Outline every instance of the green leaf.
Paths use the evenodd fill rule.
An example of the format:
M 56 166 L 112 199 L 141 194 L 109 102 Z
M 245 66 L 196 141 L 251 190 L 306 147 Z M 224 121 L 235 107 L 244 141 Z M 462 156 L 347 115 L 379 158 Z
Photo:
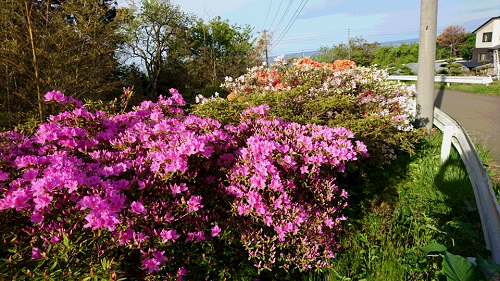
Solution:
M 477 267 L 482 270 L 494 273 L 500 273 L 500 264 L 498 264 L 490 260 L 487 260 L 483 258 L 480 256 L 476 256 L 476 259 Z
M 447 223 L 452 227 L 461 229 L 467 234 L 471 237 L 475 239 L 476 241 L 480 241 L 482 239 L 481 237 L 474 228 L 474 226 L 470 223 L 468 223 L 460 221 L 452 221 Z
M 63 239 L 63 244 L 66 248 L 70 248 L 70 243 L 69 239 L 65 233 L 64 232 L 62 233 Z
M 463 257 L 449 253 L 450 252 L 445 251 L 444 253 L 443 268 L 441 272 L 447 276 L 447 280 L 454 281 L 476 281 L 485 280 L 485 278 L 481 271 L 474 265 L 470 261 Z
M 432 244 L 424 246 L 423 246 L 419 249 L 424 252 L 424 254 L 428 255 L 430 253 L 437 253 L 435 252 L 441 253 L 445 252 L 447 249 L 444 245 L 435 243 L 437 244 Z
M 447 233 L 447 232 L 433 226 L 429 224 L 426 224 L 426 227 L 440 233 Z

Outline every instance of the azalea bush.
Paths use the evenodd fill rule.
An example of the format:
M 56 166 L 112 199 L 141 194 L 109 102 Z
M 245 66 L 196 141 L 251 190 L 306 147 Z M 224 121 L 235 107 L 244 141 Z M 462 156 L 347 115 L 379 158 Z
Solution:
M 349 163 L 368 156 L 367 147 L 348 129 L 313 124 L 303 125 L 274 117 L 266 104 L 241 110 L 238 123 L 223 125 L 216 120 L 185 113 L 182 108 L 185 102 L 176 90 L 171 89 L 171 98 L 160 97 L 157 103 L 146 101 L 128 111 L 109 106 L 106 111 L 98 110 L 96 104 L 85 105 L 56 91 L 46 93 L 46 102 L 70 109 L 51 117 L 30 136 L 23 135 L 14 130 L 0 134 L 0 237 L 3 241 L 0 247 L 0 278 L 5 279 L 34 279 L 81 280 L 85 278 L 171 280 L 225 279 L 240 276 L 256 276 L 260 271 L 293 272 L 329 267 L 339 248 L 338 237 L 341 232 L 348 195 L 346 191 L 337 185 L 336 178 L 344 174 Z M 132 92 L 127 88 L 125 99 L 120 102 L 125 105 Z
M 357 67 L 353 61 L 341 60 L 331 63 L 319 63 L 306 58 L 288 64 L 279 56 L 271 69 L 264 66 L 252 68 L 244 75 L 237 78 L 227 77 L 223 87 L 231 93 L 227 99 L 216 98 L 204 99 L 191 110 L 198 115 L 216 119 L 224 124 L 237 124 L 239 113 L 244 111 L 246 107 L 267 104 L 270 108 L 270 113 L 288 121 L 304 124 L 313 123 L 332 127 L 342 126 L 352 131 L 356 137 L 367 145 L 371 157 L 367 159 L 369 170 L 390 162 L 402 151 L 412 152 L 415 143 L 422 139 L 423 131 L 412 127 L 413 116 L 407 102 L 416 96 L 416 89 L 414 85 L 410 86 L 386 80 L 387 72 L 374 68 Z

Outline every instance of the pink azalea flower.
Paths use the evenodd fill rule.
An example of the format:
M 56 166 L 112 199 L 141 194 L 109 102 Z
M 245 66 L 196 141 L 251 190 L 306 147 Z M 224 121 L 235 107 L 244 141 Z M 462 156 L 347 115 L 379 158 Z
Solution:
M 83 106 L 83 103 L 81 101 L 77 100 L 72 97 L 69 97 L 69 101 L 74 104 L 74 106 L 79 108 Z
M 196 242 L 205 241 L 206 239 L 203 232 L 201 231 L 200 231 L 195 234 L 196 238 Z
M 185 276 L 188 272 L 184 267 L 182 267 L 178 269 L 177 275 L 181 276 Z
M 27 171 L 23 173 L 23 179 L 25 179 L 27 181 L 31 181 L 37 177 L 38 175 L 38 171 L 34 169 L 31 169 L 27 170 Z
M 176 240 L 180 237 L 177 233 L 175 229 L 166 231 L 166 230 L 163 229 L 160 234 L 160 236 L 163 240 L 164 244 L 165 243 L 171 240 L 175 242 L 175 240 Z
M 0 181 L 4 181 L 8 179 L 9 178 L 9 174 L 4 172 L 0 170 Z
M 56 102 L 64 104 L 65 103 L 67 103 L 67 97 L 59 91 L 54 90 L 50 92 L 48 92 L 46 93 L 44 97 L 45 97 L 45 101 L 48 102 L 52 100 L 56 101 Z
M 43 251 L 42 251 L 38 248 L 37 247 L 33 247 L 32 252 L 31 259 L 34 259 L 43 258 Z
M 136 214 L 142 214 L 146 213 L 146 211 L 143 204 L 139 202 L 135 201 L 131 203 L 131 212 L 135 213 Z
M 199 209 L 203 207 L 204 206 L 200 204 L 202 199 L 202 197 L 200 196 L 191 196 L 187 203 L 188 205 L 188 211 L 190 212 L 194 212 L 199 210 Z
M 33 201 L 35 204 L 35 208 L 36 210 L 45 209 L 51 202 L 53 198 L 52 196 L 46 193 L 43 194 L 33 199 Z
M 158 271 L 159 269 L 159 265 L 160 263 L 153 258 L 145 258 L 140 262 L 143 264 L 143 268 L 144 270 L 148 270 L 148 274 L 150 274 L 154 271 Z
M 171 189 L 173 194 L 177 194 L 182 192 L 183 191 L 187 191 L 188 189 L 186 184 L 184 183 L 179 184 L 181 185 L 174 184 L 170 186 Z
M 221 228 L 217 225 L 215 225 L 215 226 L 211 228 L 211 236 L 214 237 L 218 237 L 221 231 Z
M 35 223 L 39 223 L 43 222 L 44 218 L 44 216 L 37 212 L 34 212 L 31 217 L 31 219 L 30 217 L 31 222 Z

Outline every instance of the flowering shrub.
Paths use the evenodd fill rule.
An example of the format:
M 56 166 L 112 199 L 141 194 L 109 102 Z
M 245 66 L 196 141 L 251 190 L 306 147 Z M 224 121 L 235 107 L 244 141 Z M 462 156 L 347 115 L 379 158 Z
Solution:
M 331 128 L 319 125 L 303 125 L 285 122 L 270 115 L 268 106 L 251 107 L 242 112 L 239 124 L 223 126 L 215 120 L 187 114 L 179 107 L 186 104 L 177 91 L 172 89 L 170 98 L 160 97 L 157 103 L 145 101 L 131 111 L 112 114 L 101 111 L 91 112 L 79 103 L 57 92 L 48 93 L 45 100 L 65 103 L 75 108 L 50 117 L 30 138 L 13 131 L 0 134 L 0 214 L 4 244 L 0 248 L 2 254 L 0 277 L 16 278 L 26 276 L 33 278 L 80 279 L 85 276 L 115 279 L 119 276 L 134 279 L 223 279 L 232 276 L 234 269 L 247 261 L 256 269 L 321 269 L 328 265 L 340 246 L 336 240 L 346 216 L 341 212 L 347 205 L 347 192 L 336 185 L 336 177 L 343 173 L 347 163 L 369 155 L 363 142 L 353 140 L 353 133 L 342 127 Z
M 406 102 L 416 95 L 416 87 L 387 81 L 387 72 L 373 68 L 356 67 L 354 63 L 349 61 L 337 61 L 333 64 L 318 63 L 306 58 L 300 60 L 292 64 L 287 64 L 279 57 L 271 70 L 264 67 L 250 69 L 247 74 L 235 79 L 228 77 L 222 86 L 231 93 L 232 100 L 212 100 L 202 105 L 197 105 L 192 111 L 199 115 L 216 119 L 225 124 L 233 124 L 238 122 L 237 116 L 248 106 L 256 106 L 260 104 L 270 105 L 270 113 L 285 120 L 302 124 L 315 123 L 332 127 L 341 126 L 348 128 L 361 140 L 365 143 L 371 156 L 368 160 L 377 168 L 382 163 L 388 163 L 395 158 L 398 151 L 412 151 L 413 144 L 423 137 L 422 131 L 413 129 L 411 111 Z

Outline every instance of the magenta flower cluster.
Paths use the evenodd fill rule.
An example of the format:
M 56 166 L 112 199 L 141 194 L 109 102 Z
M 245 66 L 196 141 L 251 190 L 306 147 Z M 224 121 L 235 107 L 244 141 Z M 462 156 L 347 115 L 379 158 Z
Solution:
M 216 240 L 242 246 L 255 266 L 269 269 L 276 265 L 306 269 L 327 267 L 339 246 L 337 236 L 342 229 L 342 221 L 346 219 L 342 212 L 347 205 L 347 192 L 336 185 L 335 177 L 344 172 L 346 162 L 369 156 L 363 143 L 353 140 L 353 134 L 348 129 L 288 123 L 268 115 L 266 105 L 249 109 L 242 115 L 239 126 L 222 126 L 215 120 L 185 114 L 181 107 L 185 102 L 175 89 L 171 89 L 171 98 L 160 97 L 157 103 L 145 101 L 128 113 L 112 115 L 101 111 L 90 112 L 78 102 L 56 91 L 46 93 L 46 100 L 72 104 L 74 109 L 50 117 L 30 138 L 13 131 L 0 134 L 0 213 L 11 208 L 31 219 L 23 229 L 32 239 L 32 259 L 50 258 L 47 248 L 67 237 L 74 241 L 80 236 L 108 235 L 107 248 L 140 251 L 143 270 L 150 274 L 180 279 L 189 275 L 194 265 L 184 258 L 186 253 L 207 251 L 204 245 Z

